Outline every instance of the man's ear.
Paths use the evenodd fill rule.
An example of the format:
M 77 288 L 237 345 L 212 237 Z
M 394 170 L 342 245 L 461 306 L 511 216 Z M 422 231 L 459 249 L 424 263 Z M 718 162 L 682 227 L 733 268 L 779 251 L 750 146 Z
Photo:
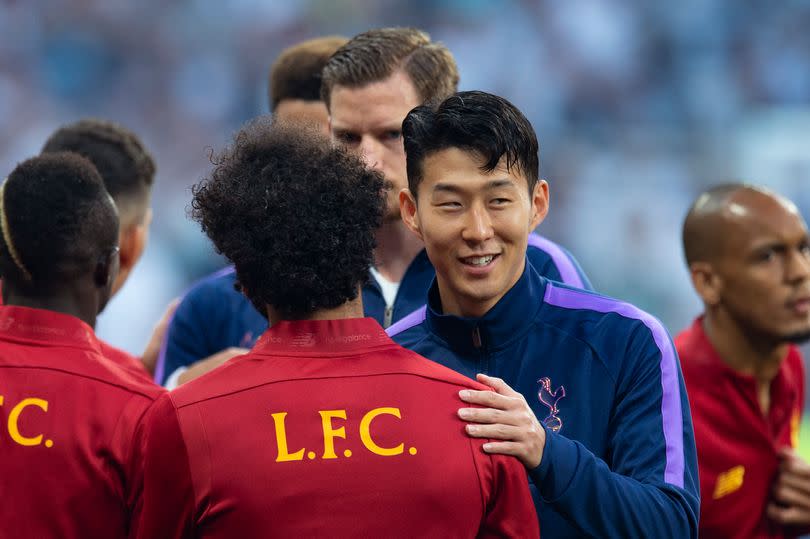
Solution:
M 421 239 L 423 239 L 420 226 L 419 218 L 417 210 L 417 204 L 416 199 L 409 189 L 405 188 L 400 192 L 399 196 L 400 214 L 403 221 L 407 227 L 410 230 Z
M 94 271 L 94 284 L 99 288 L 105 289 L 110 287 L 112 281 L 117 277 L 119 250 L 116 248 L 101 256 L 97 262 Z
M 696 291 L 706 306 L 715 306 L 720 303 L 722 296 L 723 280 L 715 271 L 711 264 L 707 262 L 694 262 L 689 266 L 691 280 Z
M 120 258 L 122 271 L 130 271 L 137 263 L 144 251 L 147 243 L 149 226 L 151 221 L 152 211 L 150 207 L 141 222 L 132 224 L 122 231 L 119 239 L 121 252 Z
M 535 229 L 546 217 L 549 209 L 549 191 L 547 181 L 540 179 L 536 183 L 532 191 L 531 198 L 531 206 L 530 231 Z

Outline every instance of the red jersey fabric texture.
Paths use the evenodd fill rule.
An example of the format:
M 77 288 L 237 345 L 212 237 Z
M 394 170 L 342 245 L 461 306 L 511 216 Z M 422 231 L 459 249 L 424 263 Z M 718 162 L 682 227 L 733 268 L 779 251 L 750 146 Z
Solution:
M 50 311 L 3 305 L 0 310 L 0 485 L 0 536 L 19 538 L 126 538 L 130 524 L 130 515 L 136 512 L 136 494 L 132 489 L 141 462 L 133 444 L 134 434 L 145 411 L 163 391 L 153 384 L 139 381 L 101 355 L 101 347 L 91 327 L 75 317 Z
M 462 388 L 485 389 L 479 384 L 396 345 L 372 318 L 339 320 L 282 322 L 267 330 L 250 353 L 233 359 L 218 369 L 183 386 L 158 400 L 145 418 L 145 471 L 143 516 L 137 535 L 144 538 L 219 537 L 538 537 L 539 531 L 525 470 L 516 458 L 484 454 L 481 441 L 467 437 L 456 411 L 464 405 L 457 395 Z
M 766 510 L 780 462 L 778 451 L 784 446 L 796 447 L 804 399 L 804 371 L 800 353 L 794 345 L 790 347 L 770 390 L 770 408 L 766 418 L 758 401 L 754 377 L 734 371 L 725 364 L 704 333 L 701 317 L 675 338 L 675 344 L 680 358 L 691 407 L 698 455 L 701 501 L 699 532 L 702 537 L 774 538 L 791 537 L 799 535 L 767 519 Z
M 141 360 L 125 351 L 111 345 L 103 340 L 99 339 L 99 343 L 101 350 L 103 356 L 117 364 L 125 370 L 130 373 L 139 380 L 155 384 L 153 379 L 146 369 Z

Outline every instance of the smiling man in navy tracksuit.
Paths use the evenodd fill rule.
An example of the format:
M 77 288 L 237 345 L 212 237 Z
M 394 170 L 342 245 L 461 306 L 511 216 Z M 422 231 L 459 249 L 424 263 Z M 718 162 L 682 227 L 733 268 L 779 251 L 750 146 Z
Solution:
M 696 537 L 699 501 L 693 428 L 677 356 L 665 327 L 653 317 L 631 305 L 546 280 L 537 273 L 525 255 L 529 233 L 545 216 L 548 206 L 548 185 L 538 178 L 537 140 L 531 125 L 517 109 L 502 98 L 480 92 L 460 92 L 437 106 L 421 106 L 410 112 L 403 125 L 410 188 L 399 195 L 403 220 L 423 241 L 437 273 L 425 308 L 388 329 L 398 343 L 471 377 L 484 372 L 478 379 L 492 386 L 496 392 L 461 391 L 462 400 L 486 407 L 459 409 L 471 436 L 501 440 L 484 444 L 484 451 L 516 455 L 529 470 L 544 537 Z

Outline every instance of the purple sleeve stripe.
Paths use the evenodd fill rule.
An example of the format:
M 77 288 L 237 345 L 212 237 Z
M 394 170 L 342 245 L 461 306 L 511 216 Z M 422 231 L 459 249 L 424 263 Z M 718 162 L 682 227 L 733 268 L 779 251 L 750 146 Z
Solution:
M 570 257 L 555 243 L 537 234 L 533 233 L 528 236 L 528 244 L 545 252 L 551 257 L 560 274 L 562 282 L 578 288 L 584 288 L 584 284 L 580 275 Z
M 154 381 L 160 385 L 162 385 L 161 381 L 164 375 L 169 332 L 177 310 L 175 309 L 167 324 L 165 333 L 162 341 L 158 358 L 156 364 L 154 376 Z M 233 266 L 230 266 L 218 271 L 203 279 L 208 280 L 215 279 L 233 273 L 235 270 Z M 192 288 L 202 281 L 198 281 L 185 290 L 181 297 L 181 303 Z
M 422 323 L 426 317 L 426 306 L 422 306 L 422 307 L 409 314 L 385 330 L 389 337 L 392 337 Z
M 664 480 L 668 483 L 683 488 L 684 482 L 684 472 L 683 423 L 677 361 L 673 346 L 668 334 L 660 322 L 649 314 L 627 303 L 590 294 L 586 292 L 555 287 L 552 282 L 547 284 L 544 300 L 547 304 L 570 309 L 582 309 L 605 313 L 612 312 L 628 318 L 639 320 L 650 330 L 661 355 L 660 365 L 662 393 L 661 410 L 666 451 L 666 463 Z

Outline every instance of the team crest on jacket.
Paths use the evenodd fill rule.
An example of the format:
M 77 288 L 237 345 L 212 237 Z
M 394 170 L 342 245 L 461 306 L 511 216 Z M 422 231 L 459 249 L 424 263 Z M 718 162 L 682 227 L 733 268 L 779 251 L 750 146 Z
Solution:
M 545 426 L 555 432 L 559 432 L 563 425 L 562 421 L 557 415 L 559 412 L 558 403 L 566 394 L 565 389 L 562 385 L 552 392 L 551 382 L 550 378 L 545 377 L 538 380 L 539 387 L 538 395 L 539 401 L 549 408 L 549 414 L 542 421 Z

